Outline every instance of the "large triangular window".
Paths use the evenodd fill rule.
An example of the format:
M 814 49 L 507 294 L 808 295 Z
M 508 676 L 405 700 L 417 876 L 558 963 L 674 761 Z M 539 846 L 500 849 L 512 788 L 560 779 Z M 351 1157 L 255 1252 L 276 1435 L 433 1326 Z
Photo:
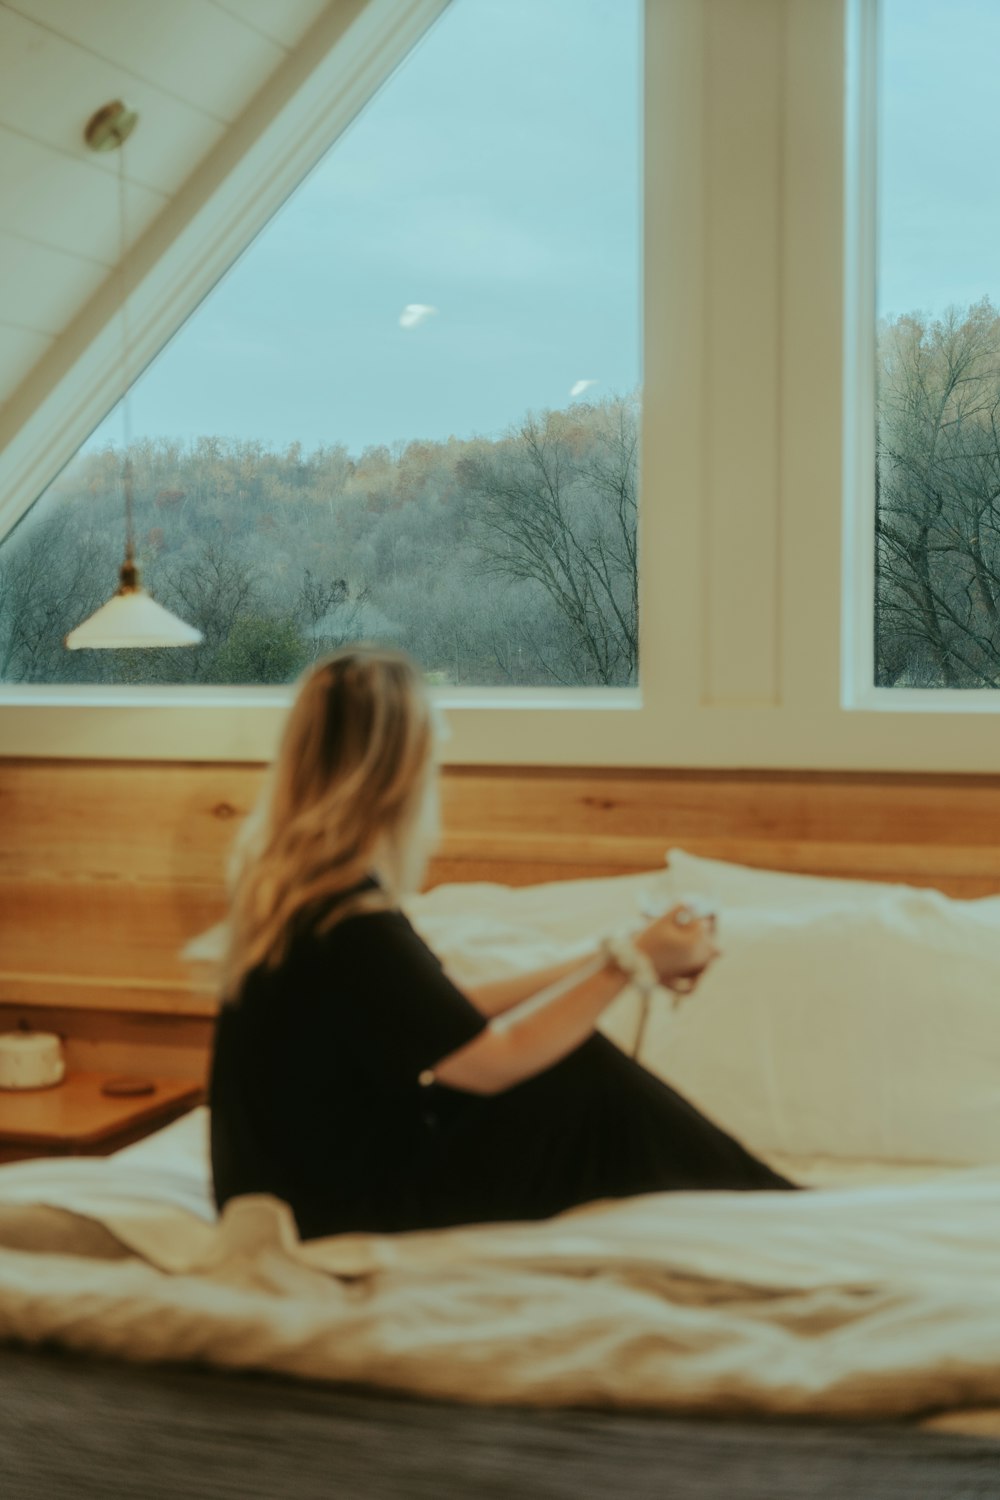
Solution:
M 120 416 L 113 411 L 0 546 L 0 680 L 13 683 L 285 683 L 322 652 L 352 639 L 384 640 L 410 649 L 436 681 L 461 685 L 627 685 L 637 677 L 636 495 L 640 368 L 641 0 L 454 0 L 443 17 L 132 388 L 131 447 L 140 560 L 151 592 L 203 632 L 204 644 L 188 650 L 65 652 L 61 641 L 113 588 L 122 549 Z

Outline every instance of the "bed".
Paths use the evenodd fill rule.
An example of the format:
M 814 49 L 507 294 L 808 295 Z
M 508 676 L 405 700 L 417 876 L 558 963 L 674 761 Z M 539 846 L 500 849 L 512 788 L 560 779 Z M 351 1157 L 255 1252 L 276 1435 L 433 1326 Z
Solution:
M 469 1491 L 511 1494 L 515 1457 L 484 1477 L 484 1432 L 537 1469 L 536 1494 L 566 1494 L 577 1409 L 600 1412 L 577 1445 L 594 1458 L 572 1493 L 585 1494 L 624 1446 L 641 1455 L 642 1493 L 843 1494 L 852 1454 L 869 1455 L 876 1494 L 1000 1494 L 1000 1282 L 995 1273 L 1000 1224 L 996 975 L 1000 918 L 996 902 L 960 902 L 899 887 L 859 893 L 849 883 L 764 875 L 673 855 L 669 872 L 516 891 L 451 888 L 417 899 L 411 913 L 460 978 L 544 962 L 587 944 L 596 925 L 623 921 L 642 899 L 693 893 L 723 908 L 728 970 L 689 1007 L 656 1009 L 641 1039 L 643 1054 L 785 1169 L 823 1190 L 798 1195 L 674 1194 L 590 1206 L 544 1224 L 482 1227 L 394 1237 L 352 1236 L 300 1245 L 287 1209 L 269 1198 L 238 1200 L 217 1223 L 209 1199 L 203 1110 L 107 1160 L 26 1162 L 0 1170 L 0 1328 L 11 1373 L 31 1382 L 44 1367 L 69 1393 L 121 1384 L 119 1360 L 133 1361 L 135 1385 L 184 1426 L 198 1410 L 257 1410 L 323 1413 L 382 1458 L 363 1485 L 346 1462 L 336 1493 L 421 1494 L 384 1450 L 388 1432 L 406 1429 L 426 1491 L 449 1475 L 440 1437 L 466 1454 Z M 637 1044 L 638 1008 L 627 995 L 608 1021 L 620 1045 Z M 658 1462 L 698 1453 L 689 1476 L 657 1489 Z M 938 1459 L 957 1466 L 937 1489 L 920 1489 Z M 233 1452 L 253 1449 L 253 1417 L 234 1430 Z M 775 1463 L 783 1451 L 798 1477 L 786 1491 Z M 726 1468 L 755 1455 L 742 1491 Z M 802 1465 L 811 1453 L 818 1478 L 806 1488 Z M 859 1035 L 875 1058 L 854 1056 Z M 868 986 L 843 978 L 870 969 Z M 944 970 L 955 993 L 941 1003 Z M 758 971 L 769 984 L 744 989 Z
M 12 1498 L 77 1494 L 256 1496 L 603 1495 L 626 1480 L 628 1495 L 769 1497 L 994 1495 L 1000 1492 L 1000 1429 L 988 1407 L 999 1402 L 1000 1303 L 994 1261 L 1000 1229 L 1000 1174 L 988 1169 L 858 1167 L 863 1184 L 844 1186 L 855 1170 L 816 1163 L 819 1181 L 835 1171 L 842 1185 L 787 1202 L 787 1195 L 686 1195 L 585 1210 L 546 1225 L 298 1245 L 278 1205 L 247 1200 L 217 1228 L 207 1193 L 204 1110 L 111 1159 L 28 1162 L 0 1170 L 0 1365 L 6 1393 L 0 1416 Z

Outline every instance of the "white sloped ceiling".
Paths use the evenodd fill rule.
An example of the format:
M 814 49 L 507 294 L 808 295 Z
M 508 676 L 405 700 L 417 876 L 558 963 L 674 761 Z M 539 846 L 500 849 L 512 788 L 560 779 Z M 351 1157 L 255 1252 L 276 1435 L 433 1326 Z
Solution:
M 97 155 L 85 146 L 82 131 L 90 114 L 105 101 L 123 96 L 140 113 L 140 125 L 127 149 L 129 238 L 136 241 L 242 112 L 328 4 L 325 0 L 134 0 L 13 0 L 0 4 L 0 405 L 5 401 L 105 279 L 118 257 L 115 154 Z
M 135 306 L 136 370 L 160 347 L 300 177 L 449 0 L 0 0 L 0 538 L 121 393 L 110 327 L 120 286 L 117 153 L 95 154 L 84 144 L 83 129 L 97 107 L 120 97 L 140 113 L 139 124 L 126 146 L 128 244 L 122 272 Z

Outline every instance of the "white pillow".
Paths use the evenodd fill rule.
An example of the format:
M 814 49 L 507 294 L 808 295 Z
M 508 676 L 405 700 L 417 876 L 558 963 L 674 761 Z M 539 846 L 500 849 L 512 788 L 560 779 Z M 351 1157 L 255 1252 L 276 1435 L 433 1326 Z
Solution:
M 648 919 L 642 915 L 644 903 L 664 908 L 672 899 L 664 867 L 645 874 L 569 881 L 522 887 L 485 883 L 444 884 L 403 903 L 410 920 L 459 984 L 470 986 L 556 965 L 570 957 L 593 954 L 600 938 L 610 933 L 639 928 Z M 631 1052 L 638 1028 L 640 1012 L 638 998 L 628 990 L 604 1013 L 600 1028 L 625 1050 Z
M 579 953 L 594 952 L 599 939 L 610 932 L 637 928 L 646 921 L 641 912 L 646 900 L 665 908 L 671 898 L 666 869 L 660 868 L 647 874 L 567 881 L 526 887 L 484 883 L 468 883 L 440 886 L 403 902 L 406 913 L 428 943 L 460 981 L 471 984 L 553 965 Z
M 407 904 L 414 922 L 460 980 L 471 983 L 543 966 L 589 950 L 607 930 L 640 923 L 642 900 L 698 896 L 718 907 L 723 954 L 692 998 L 674 1014 L 665 996 L 655 999 L 642 1060 L 756 1151 L 909 1161 L 982 1163 L 1000 1161 L 1000 898 L 960 903 L 933 891 L 747 870 L 674 852 L 670 872 L 515 889 L 484 885 L 442 887 Z M 607 1013 L 604 1029 L 627 1048 L 634 1035 L 638 1007 L 627 998 Z
M 902 893 L 915 888 L 904 885 L 807 875 L 749 867 L 692 855 L 680 849 L 670 849 L 667 854 L 668 874 L 667 888 L 672 900 L 679 901 L 688 896 L 707 902 L 719 911 L 732 906 L 761 906 L 785 909 L 807 905 L 851 904 L 867 901 L 873 894 Z
M 722 956 L 679 1012 L 655 999 L 642 1055 L 645 1062 L 755 1150 L 903 1161 L 986 1163 L 1000 1161 L 1000 912 L 996 903 L 954 903 L 935 891 L 877 891 L 861 902 L 784 908 L 732 908 L 719 919 Z

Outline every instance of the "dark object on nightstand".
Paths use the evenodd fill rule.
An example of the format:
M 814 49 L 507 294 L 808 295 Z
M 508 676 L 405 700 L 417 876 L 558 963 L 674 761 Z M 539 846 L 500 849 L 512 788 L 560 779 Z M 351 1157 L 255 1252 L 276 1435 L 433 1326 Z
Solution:
M 117 1076 L 106 1080 L 101 1088 L 102 1095 L 109 1097 L 118 1097 L 125 1098 L 147 1096 L 156 1093 L 156 1084 L 151 1080 L 133 1077 Z

